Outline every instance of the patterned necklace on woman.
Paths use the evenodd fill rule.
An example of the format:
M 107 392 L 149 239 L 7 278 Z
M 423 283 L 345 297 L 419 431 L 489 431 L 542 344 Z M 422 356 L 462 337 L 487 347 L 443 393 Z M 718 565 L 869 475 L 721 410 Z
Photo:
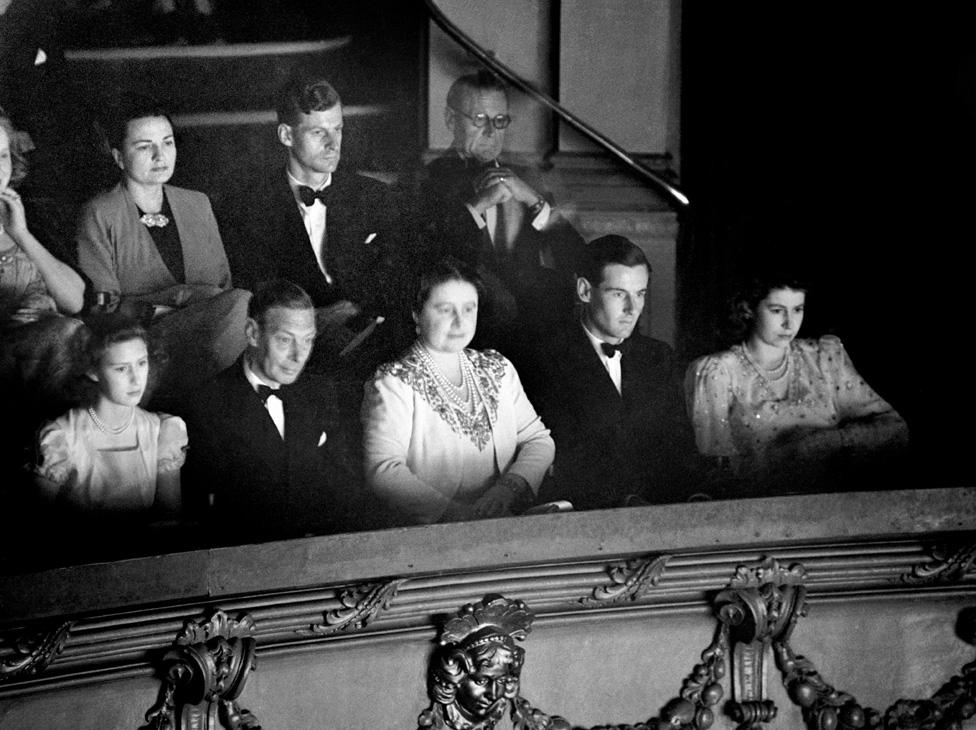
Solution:
M 463 351 L 458 353 L 459 368 L 461 373 L 461 382 L 459 386 L 453 384 L 433 359 L 426 347 L 416 342 L 416 350 L 419 357 L 433 378 L 441 393 L 452 406 L 463 413 L 470 414 L 476 410 L 477 390 L 475 386 L 472 366 L 468 358 L 464 355 Z

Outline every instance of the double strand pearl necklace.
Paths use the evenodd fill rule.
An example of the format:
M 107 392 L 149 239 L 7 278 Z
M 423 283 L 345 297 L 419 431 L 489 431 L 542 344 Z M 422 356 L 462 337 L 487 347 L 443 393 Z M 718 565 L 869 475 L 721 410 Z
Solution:
M 459 366 L 462 378 L 460 386 L 455 386 L 444 374 L 434 361 L 425 347 L 418 343 L 417 350 L 420 357 L 430 372 L 441 391 L 456 409 L 469 413 L 473 409 L 475 394 L 474 378 L 470 363 L 462 351 L 458 353 Z
M 110 427 L 101 420 L 97 415 L 93 407 L 88 407 L 87 412 L 94 425 L 102 432 L 109 435 L 118 435 L 127 430 L 133 421 L 135 409 L 134 407 L 130 408 L 129 418 L 120 426 L 114 427 Z
M 778 399 L 772 387 L 778 383 L 791 372 L 792 351 L 789 345 L 780 363 L 771 369 L 762 368 L 750 355 L 747 343 L 743 342 L 741 346 L 744 357 L 756 374 L 768 396 L 774 400 Z M 792 379 L 787 385 L 786 398 L 793 401 L 793 384 Z

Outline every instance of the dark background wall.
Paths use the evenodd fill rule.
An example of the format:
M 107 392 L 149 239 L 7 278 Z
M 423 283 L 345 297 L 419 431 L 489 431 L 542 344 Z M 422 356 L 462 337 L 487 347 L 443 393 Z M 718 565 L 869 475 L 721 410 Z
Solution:
M 973 477 L 968 457 L 973 384 L 968 352 L 971 340 L 969 252 L 974 236 L 970 218 L 976 123 L 976 69 L 970 12 L 877 3 L 801 4 L 764 2 L 744 4 L 684 3 L 682 179 L 697 206 L 681 249 L 681 311 L 686 350 L 702 352 L 722 344 L 714 333 L 736 277 L 759 263 L 793 264 L 813 280 L 805 333 L 834 332 L 842 337 L 861 373 L 909 419 L 916 448 L 923 456 L 920 476 L 953 480 Z

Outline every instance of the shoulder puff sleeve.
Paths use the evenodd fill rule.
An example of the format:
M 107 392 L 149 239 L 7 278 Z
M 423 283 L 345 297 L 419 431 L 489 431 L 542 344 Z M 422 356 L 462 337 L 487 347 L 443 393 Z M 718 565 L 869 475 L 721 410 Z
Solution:
M 840 438 L 846 448 L 857 451 L 868 451 L 891 447 L 903 447 L 908 443 L 909 435 L 907 424 L 894 408 L 876 393 L 857 372 L 839 338 L 832 336 L 824 336 L 818 342 L 821 369 L 834 389 L 837 412 L 840 418 Z
M 182 418 L 160 413 L 160 425 L 158 441 L 157 462 L 157 472 L 164 473 L 178 470 L 184 465 L 188 439 L 186 425 Z
M 35 474 L 49 481 L 56 486 L 61 487 L 68 483 L 76 468 L 71 459 L 67 433 L 58 421 L 53 421 L 44 425 L 38 434 L 37 445 L 37 463 L 34 468 Z
M 818 343 L 822 371 L 827 374 L 834 388 L 836 407 L 842 422 L 849 420 L 867 417 L 889 412 L 895 412 L 893 408 L 872 389 L 856 370 L 840 339 L 835 336 L 822 336 Z
M 721 356 L 711 355 L 697 359 L 688 367 L 685 380 L 686 402 L 693 427 L 698 452 L 706 456 L 735 456 L 738 452 L 733 443 L 729 421 L 729 414 L 732 402 L 732 383 L 731 374 Z
M 515 460 L 505 472 L 522 476 L 536 493 L 555 456 L 555 446 L 549 430 L 544 424 L 526 395 L 517 372 L 511 362 L 499 355 L 505 363 L 505 373 L 502 385 L 502 397 L 508 398 L 512 401 L 516 418 L 517 440 L 517 449 Z
M 364 469 L 366 482 L 379 498 L 414 521 L 428 523 L 437 521 L 451 503 L 449 499 L 415 475 L 407 464 L 413 429 L 413 392 L 410 386 L 391 373 L 380 370 L 373 379 L 365 384 L 365 393 L 362 408 Z

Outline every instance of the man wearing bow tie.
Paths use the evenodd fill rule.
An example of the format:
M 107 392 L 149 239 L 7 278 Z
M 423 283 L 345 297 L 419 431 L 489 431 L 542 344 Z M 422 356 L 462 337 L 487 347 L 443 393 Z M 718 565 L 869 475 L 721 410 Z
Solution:
M 403 304 L 401 229 L 399 207 L 388 186 L 376 179 L 339 170 L 344 123 L 342 101 L 333 87 L 323 78 L 300 70 L 293 75 L 278 96 L 276 137 L 286 155 L 284 166 L 264 172 L 259 180 L 247 186 L 241 195 L 221 202 L 221 214 L 231 230 L 232 267 L 253 284 L 272 276 L 289 279 L 304 288 L 314 301 L 319 334 L 317 352 L 337 362 L 357 333 L 371 327 L 370 344 L 393 340 L 392 333 L 409 310 Z M 384 354 L 392 354 L 392 343 Z
M 473 347 L 494 347 L 517 359 L 525 342 L 532 342 L 559 322 L 557 315 L 572 304 L 575 260 L 584 242 L 570 223 L 561 217 L 540 179 L 527 168 L 501 162 L 507 132 L 512 122 L 507 91 L 497 78 L 485 72 L 458 77 L 447 93 L 444 122 L 452 134 L 452 149 L 428 164 L 422 193 L 423 245 L 426 256 L 436 259 L 450 254 L 479 269 L 488 291 L 484 302 L 480 302 L 478 328 Z
M 606 508 L 636 504 L 682 500 L 689 494 L 693 453 L 691 431 L 685 413 L 671 346 L 634 332 L 647 298 L 651 269 L 643 251 L 625 237 L 610 235 L 596 239 L 585 248 L 577 281 L 577 296 L 583 307 L 580 320 L 565 327 L 539 349 L 535 369 L 525 369 L 528 394 L 557 442 L 552 481 L 540 497 L 545 500 L 566 499 L 578 509 Z
M 315 309 L 309 296 L 298 286 L 282 279 L 259 284 L 250 300 L 245 330 L 247 347 L 241 359 L 196 392 L 187 403 L 184 414 L 193 445 L 186 466 L 190 496 L 220 530 L 229 530 L 228 537 L 288 537 L 349 529 L 348 518 L 356 512 L 351 505 L 360 472 L 350 451 L 353 437 L 339 418 L 333 391 L 315 374 L 302 374 L 316 339 Z

